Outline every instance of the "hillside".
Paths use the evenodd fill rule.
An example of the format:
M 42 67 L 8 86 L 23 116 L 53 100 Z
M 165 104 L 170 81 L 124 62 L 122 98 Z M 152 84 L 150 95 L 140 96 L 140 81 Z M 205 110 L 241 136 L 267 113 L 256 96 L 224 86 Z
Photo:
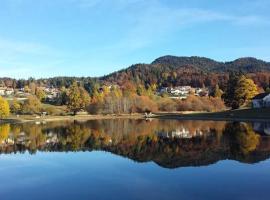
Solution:
M 190 85 L 197 87 L 204 85 L 207 86 L 212 86 L 218 83 L 223 87 L 226 83 L 228 79 L 228 71 L 240 71 L 253 79 L 260 87 L 268 87 L 270 78 L 270 63 L 254 58 L 249 57 L 236 59 L 236 60 L 228 62 L 220 62 L 204 57 L 187 57 L 165 56 L 155 59 L 151 64 L 137 64 L 125 69 L 116 72 L 100 78 L 101 81 L 113 83 L 122 84 L 126 81 L 130 81 L 147 86 L 154 83 L 160 86 L 179 85 Z
M 208 58 L 202 57 L 194 57 L 196 56 L 190 57 L 184 57 L 168 56 L 165 56 L 158 58 L 150 64 L 155 65 L 160 65 L 164 67 L 168 67 L 171 66 L 175 68 L 179 68 L 185 66 L 191 66 L 195 68 L 199 69 L 203 71 L 209 71 L 219 68 L 225 67 L 225 64 L 221 62 L 218 62 L 214 60 Z
M 219 62 L 208 58 L 202 57 L 195 57 L 197 56 L 189 57 L 184 57 L 168 56 L 164 56 L 157 59 L 150 64 L 155 65 L 160 65 L 164 67 L 171 66 L 175 68 L 177 68 L 185 66 L 191 66 L 206 72 L 227 72 L 228 70 L 237 71 L 241 70 L 245 73 L 249 73 L 261 71 L 270 71 L 270 63 L 265 61 L 250 57 L 236 59 L 236 60 L 228 62 Z
M 245 74 L 250 78 L 252 78 L 259 87 L 266 88 L 270 86 L 270 63 L 254 58 L 249 57 L 236 59 L 236 60 L 228 62 L 220 62 L 208 58 L 195 56 L 190 57 L 164 56 L 159 58 L 158 58 L 149 64 L 136 64 L 129 67 L 107 75 L 106 76 L 93 78 L 89 77 L 58 77 L 36 80 L 39 85 L 47 85 L 57 87 L 69 87 L 73 81 L 78 81 L 83 82 L 86 88 L 91 92 L 92 88 L 96 83 L 105 84 L 117 84 L 121 86 L 129 82 L 131 82 L 136 85 L 142 85 L 147 88 L 151 85 L 155 85 L 159 87 L 168 86 L 190 85 L 194 87 L 200 87 L 204 86 L 208 87 L 212 87 L 218 84 L 223 89 L 225 88 L 228 78 L 228 71 L 240 71 Z M 7 78 L 0 78 L 2 84 L 12 88 L 15 84 L 17 88 L 23 87 L 33 81 L 31 78 L 27 80 L 18 80 Z

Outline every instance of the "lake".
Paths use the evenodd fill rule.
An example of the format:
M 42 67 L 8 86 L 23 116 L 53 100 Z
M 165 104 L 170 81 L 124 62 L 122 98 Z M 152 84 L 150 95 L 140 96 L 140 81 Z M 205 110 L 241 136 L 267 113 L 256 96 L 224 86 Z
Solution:
M 269 199 L 270 171 L 270 123 L 264 122 L 234 122 L 155 120 L 116 119 L 112 120 L 68 121 L 12 124 L 6 124 L 0 125 L 0 200 L 31 199 L 76 199 L 80 200 L 89 199 L 167 199 L 208 199 Z

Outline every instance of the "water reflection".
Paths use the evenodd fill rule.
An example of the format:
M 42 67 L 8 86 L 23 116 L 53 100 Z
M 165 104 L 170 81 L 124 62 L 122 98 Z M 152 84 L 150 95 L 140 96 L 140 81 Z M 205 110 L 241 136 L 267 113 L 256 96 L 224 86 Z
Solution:
M 107 151 L 133 160 L 139 162 L 145 162 L 152 161 L 163 167 L 170 168 L 174 168 L 186 166 L 195 166 L 208 165 L 224 159 L 232 159 L 247 163 L 254 163 L 269 158 L 270 154 L 270 150 L 269 123 L 247 123 L 233 122 L 229 123 L 223 122 L 203 121 L 188 121 L 158 120 L 146 121 L 142 120 L 119 119 L 115 120 L 97 120 L 82 122 L 78 121 L 54 122 L 43 124 L 30 124 L 30 123 L 10 125 L 4 124 L 0 126 L 0 153 L 21 153 L 28 151 L 33 154 L 38 151 L 89 151 L 98 150 Z
M 253 125 L 253 129 L 257 132 L 263 134 L 269 135 L 270 137 L 270 122 L 254 122 Z

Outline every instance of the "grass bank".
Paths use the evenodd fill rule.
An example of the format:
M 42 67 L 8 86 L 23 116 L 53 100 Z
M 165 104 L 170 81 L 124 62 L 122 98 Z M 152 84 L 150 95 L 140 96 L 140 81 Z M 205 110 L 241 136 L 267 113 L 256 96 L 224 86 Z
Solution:
M 188 113 L 154 113 L 156 114 L 152 117 L 154 118 L 167 119 L 171 119 L 192 120 L 217 120 L 234 121 L 265 121 L 270 120 L 270 108 L 260 108 L 258 109 L 247 109 L 229 110 L 221 112 L 212 112 Z
M 64 120 L 62 121 L 73 120 L 81 120 L 79 121 L 88 120 L 108 119 L 140 119 L 144 118 L 144 115 L 142 114 L 121 114 L 117 115 L 115 114 L 111 114 L 109 115 L 77 115 L 73 116 L 69 115 L 63 116 L 45 116 L 27 115 L 11 116 L 8 118 L 1 120 L 0 123 L 12 123 L 12 124 L 16 123 L 35 122 L 42 122 L 59 121 Z

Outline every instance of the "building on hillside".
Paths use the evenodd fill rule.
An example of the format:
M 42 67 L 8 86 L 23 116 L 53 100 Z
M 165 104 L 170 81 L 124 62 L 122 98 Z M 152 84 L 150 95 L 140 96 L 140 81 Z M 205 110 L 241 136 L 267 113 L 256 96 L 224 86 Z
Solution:
M 3 96 L 5 95 L 6 88 L 4 87 L 0 87 L 0 95 Z
M 252 104 L 253 108 L 257 108 L 270 107 L 270 93 L 263 93 L 256 95 L 252 100 Z
M 15 93 L 13 88 L 7 88 L 5 92 L 5 94 L 9 96 L 9 95 L 13 95 Z
M 195 93 L 194 94 L 195 96 L 199 96 L 203 97 L 204 96 L 209 96 L 209 90 L 206 88 L 195 88 Z
M 0 95 L 3 96 L 9 96 L 14 94 L 14 89 L 13 88 L 1 87 L 0 88 Z
M 160 95 L 165 93 L 171 96 L 170 97 L 170 98 L 181 99 L 186 99 L 190 94 L 194 94 L 195 96 L 199 96 L 203 97 L 204 96 L 208 96 L 209 94 L 209 90 L 206 88 L 193 88 L 190 86 L 178 86 L 174 87 L 163 87 L 158 90 L 157 93 L 158 94 Z

